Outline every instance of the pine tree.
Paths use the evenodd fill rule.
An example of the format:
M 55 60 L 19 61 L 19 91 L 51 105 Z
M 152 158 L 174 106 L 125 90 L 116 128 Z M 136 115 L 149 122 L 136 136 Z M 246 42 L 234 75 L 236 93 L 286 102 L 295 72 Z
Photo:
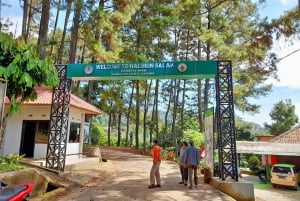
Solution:
M 269 124 L 265 123 L 265 128 L 271 133 L 269 134 L 275 135 L 275 136 L 283 133 L 288 130 L 298 122 L 298 117 L 295 113 L 295 105 L 293 105 L 290 99 L 286 99 L 284 103 L 282 100 L 275 104 L 273 108 L 270 113 L 270 116 L 273 122 L 274 123 Z

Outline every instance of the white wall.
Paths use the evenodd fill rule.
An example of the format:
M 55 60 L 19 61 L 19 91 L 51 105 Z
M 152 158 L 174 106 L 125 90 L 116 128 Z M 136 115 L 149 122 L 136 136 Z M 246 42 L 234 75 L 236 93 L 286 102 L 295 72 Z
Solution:
M 260 142 L 236 141 L 237 152 L 240 153 L 250 153 L 255 154 L 272 155 L 276 155 L 295 156 L 300 156 L 300 145 L 298 144 L 279 143 L 267 142 Z
M 24 106 L 19 113 L 13 115 L 8 119 L 7 124 L 4 140 L 3 146 L 3 150 L 2 154 L 4 155 L 8 155 L 10 153 L 14 153 L 19 154 L 21 141 L 22 129 L 23 120 L 49 120 L 50 118 L 50 107 L 44 106 Z
M 71 156 L 67 156 L 67 162 L 68 160 L 68 159 L 73 160 L 74 158 L 78 158 L 82 156 L 78 153 L 82 153 L 83 145 L 83 132 L 84 124 L 83 126 L 84 118 L 84 114 L 79 111 L 74 110 L 70 109 L 69 127 L 71 122 L 79 123 L 81 124 L 80 135 L 80 142 L 78 143 L 67 143 L 67 147 L 66 154 Z M 72 155 L 72 154 L 76 154 L 77 155 Z M 69 135 L 68 138 L 66 139 L 69 139 Z
M 8 120 L 3 146 L 3 155 L 7 155 L 10 153 L 19 153 L 21 141 L 22 128 L 23 120 L 50 120 L 50 106 L 27 106 L 22 108 L 21 113 L 15 114 L 10 118 Z M 82 153 L 83 141 L 83 130 L 84 114 L 78 110 L 70 108 L 70 112 L 69 123 L 72 122 L 80 123 L 82 124 L 80 132 L 80 143 L 67 143 L 67 147 L 66 154 L 75 154 Z M 37 159 L 46 158 L 47 144 L 35 144 L 34 153 L 34 158 Z M 66 158 L 76 158 L 80 157 L 80 155 L 74 155 Z M 67 140 L 70 139 L 68 135 Z
M 46 158 L 47 150 L 47 144 L 37 144 L 36 142 L 34 150 L 34 159 L 44 159 Z
M 7 155 L 10 153 L 14 153 L 19 154 L 20 144 L 21 140 L 22 122 L 21 116 L 19 115 L 14 115 L 13 117 L 8 120 L 4 138 L 2 153 L 2 155 L 6 156 Z

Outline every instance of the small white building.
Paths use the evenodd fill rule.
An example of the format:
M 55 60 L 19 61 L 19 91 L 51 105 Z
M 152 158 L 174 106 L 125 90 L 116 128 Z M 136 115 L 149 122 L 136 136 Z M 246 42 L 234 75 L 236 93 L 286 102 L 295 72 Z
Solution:
M 45 159 L 46 157 L 48 138 L 48 133 L 50 118 L 50 112 L 52 100 L 52 90 L 45 87 L 37 87 L 36 90 L 38 96 L 37 100 L 25 102 L 22 104 L 22 108 L 20 112 L 9 117 L 4 138 L 3 148 L 1 154 L 5 156 L 11 153 L 20 154 L 20 155 L 25 154 L 26 157 L 37 159 Z M 85 121 L 85 114 L 94 115 L 99 115 L 103 112 L 96 107 L 79 98 L 72 94 L 70 100 L 69 124 L 69 128 L 66 156 L 67 154 L 66 160 L 73 158 L 78 158 L 83 149 L 83 143 L 87 142 L 88 132 L 88 125 Z M 5 109 L 7 110 L 9 105 L 6 102 Z

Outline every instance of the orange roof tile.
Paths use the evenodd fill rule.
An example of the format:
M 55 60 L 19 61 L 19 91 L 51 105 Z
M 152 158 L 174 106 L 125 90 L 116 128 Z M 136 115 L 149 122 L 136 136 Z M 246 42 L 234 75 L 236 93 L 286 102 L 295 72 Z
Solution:
M 48 89 L 47 87 L 43 86 L 37 86 L 39 87 L 35 87 L 35 89 L 37 93 L 37 99 L 33 101 L 28 101 L 21 103 L 24 105 L 51 105 L 52 101 L 52 89 Z M 82 110 L 87 114 L 96 115 L 102 114 L 104 112 L 103 111 L 91 104 L 72 94 L 71 93 L 70 102 L 70 106 Z M 8 103 L 8 99 L 6 99 L 5 102 Z
M 285 143 L 296 144 L 300 144 L 300 125 L 299 125 L 295 127 L 290 130 L 285 132 L 285 133 L 279 135 L 272 139 L 271 142 L 278 143 Z

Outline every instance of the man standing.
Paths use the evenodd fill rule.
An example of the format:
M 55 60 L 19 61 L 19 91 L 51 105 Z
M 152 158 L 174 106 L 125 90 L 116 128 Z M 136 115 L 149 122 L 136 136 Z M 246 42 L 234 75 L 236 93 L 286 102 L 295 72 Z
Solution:
M 160 168 L 161 158 L 161 150 L 159 146 L 158 147 L 158 142 L 157 140 L 153 140 L 153 164 L 150 173 L 150 185 L 147 187 L 150 188 L 161 187 L 160 177 L 159 166 Z M 156 184 L 158 185 L 155 185 L 155 181 L 156 179 Z
M 199 163 L 199 151 L 198 149 L 194 147 L 194 143 L 191 139 L 189 142 L 189 146 L 190 145 L 187 149 L 185 160 L 185 163 L 188 168 L 188 177 L 190 185 L 189 188 L 192 189 L 193 189 L 193 174 L 194 176 L 194 183 L 196 187 L 198 184 L 197 167 L 198 169 Z
M 188 169 L 185 164 L 185 160 L 187 147 L 188 145 L 186 141 L 182 141 L 182 146 L 180 151 L 179 160 L 180 171 L 182 180 L 182 181 L 178 183 L 181 184 L 187 185 L 188 177 Z

